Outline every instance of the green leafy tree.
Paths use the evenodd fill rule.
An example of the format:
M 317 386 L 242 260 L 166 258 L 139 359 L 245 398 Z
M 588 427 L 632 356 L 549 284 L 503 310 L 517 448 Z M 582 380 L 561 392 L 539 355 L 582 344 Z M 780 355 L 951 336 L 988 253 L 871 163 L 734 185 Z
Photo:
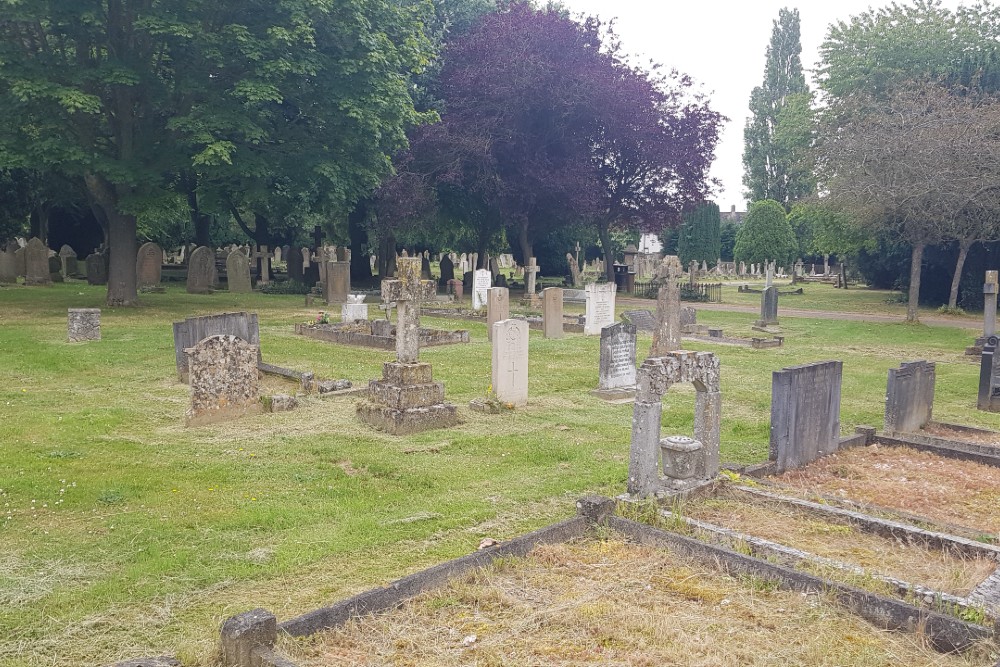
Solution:
M 798 10 L 780 9 L 778 19 L 774 21 L 772 35 L 767 51 L 764 82 L 751 92 L 750 113 L 744 131 L 744 185 L 750 200 L 774 199 L 787 208 L 796 200 L 812 192 L 814 187 L 809 149 L 813 140 L 813 116 L 811 108 L 811 95 L 805 81 L 801 63 L 800 20 Z
M 734 260 L 750 263 L 760 263 L 774 260 L 779 264 L 789 264 L 793 261 L 798 250 L 797 240 L 781 204 L 773 200 L 764 200 L 751 203 L 744 222 L 737 233 L 734 251 Z
M 679 229 L 678 244 L 678 253 L 681 261 L 685 266 L 692 260 L 714 263 L 721 257 L 721 219 L 718 205 L 711 202 L 706 202 L 690 213 L 685 215 Z

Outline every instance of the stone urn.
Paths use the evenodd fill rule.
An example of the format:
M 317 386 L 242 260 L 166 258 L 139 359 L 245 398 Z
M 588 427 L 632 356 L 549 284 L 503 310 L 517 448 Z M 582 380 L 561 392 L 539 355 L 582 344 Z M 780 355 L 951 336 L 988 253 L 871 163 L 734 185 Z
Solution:
M 681 435 L 676 435 L 660 439 L 660 445 L 663 475 L 670 478 L 684 480 L 692 478 L 698 469 L 703 453 L 702 443 L 690 437 Z

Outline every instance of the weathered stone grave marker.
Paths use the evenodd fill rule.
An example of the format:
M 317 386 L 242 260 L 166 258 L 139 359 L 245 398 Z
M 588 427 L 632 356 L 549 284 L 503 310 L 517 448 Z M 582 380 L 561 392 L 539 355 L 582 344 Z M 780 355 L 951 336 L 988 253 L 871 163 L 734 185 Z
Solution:
M 776 286 L 771 285 L 763 290 L 761 297 L 761 312 L 760 319 L 755 324 L 755 326 L 763 328 L 779 324 L 777 312 L 778 308 L 778 290 Z
M 236 249 L 227 254 L 226 262 L 228 291 L 236 293 L 248 293 L 252 291 L 251 279 L 249 261 L 246 255 L 242 250 Z
M 199 341 L 214 335 L 233 335 L 247 341 L 259 350 L 260 344 L 259 322 L 256 313 L 235 312 L 190 318 L 173 323 L 173 331 L 175 351 L 175 363 L 179 379 L 183 382 L 188 382 L 188 358 L 184 350 L 195 346 Z
M 364 423 L 395 435 L 411 433 L 454 425 L 458 420 L 455 406 L 444 402 L 444 384 L 432 381 L 432 369 L 429 363 L 419 361 L 419 305 L 436 293 L 434 281 L 420 281 L 420 258 L 399 258 L 397 265 L 398 280 L 382 280 L 382 301 L 397 303 L 396 361 L 383 364 L 383 380 L 372 380 L 369 385 L 369 399 L 358 403 L 357 414 Z
M 983 347 L 980 365 L 980 376 L 977 406 L 979 410 L 994 412 L 1000 412 L 1000 360 L 996 352 L 998 345 L 998 337 L 994 335 L 987 338 L 985 346 Z
M 270 264 L 273 254 L 267 245 L 258 246 L 252 257 L 258 261 L 258 266 L 259 270 L 258 277 L 258 285 L 263 286 L 268 285 L 270 281 Z
M 627 310 L 623 311 L 622 316 L 631 324 L 635 325 L 637 330 L 652 333 L 656 328 L 656 319 L 651 311 L 644 309 L 639 310 Z
M 785 368 L 773 372 L 770 435 L 770 459 L 776 463 L 776 472 L 780 473 L 806 465 L 822 456 L 834 453 L 839 447 L 842 361 L 826 361 Z
M 87 280 L 90 285 L 103 285 L 107 283 L 108 277 L 108 270 L 107 257 L 105 254 L 94 252 L 85 259 Z
M 529 299 L 534 299 L 536 295 L 536 275 L 540 269 L 536 262 L 536 258 L 532 256 L 529 260 L 528 265 L 523 268 L 526 283 L 525 296 Z
M 351 286 L 350 277 L 350 264 L 345 261 L 328 261 L 325 265 L 324 298 L 328 304 L 345 303 L 350 293 Z
M 936 376 L 935 363 L 922 360 L 910 362 L 905 362 L 897 369 L 889 369 L 888 374 L 884 420 L 884 431 L 890 435 L 896 432 L 906 433 L 918 431 L 931 420 Z
M 634 324 L 617 323 L 603 328 L 601 334 L 598 388 L 591 393 L 605 400 L 612 401 L 626 401 L 634 397 L 636 381 L 636 328 Z
M 488 340 L 493 341 L 493 325 L 500 321 L 508 319 L 510 315 L 509 300 L 509 292 L 508 288 L 502 287 L 495 287 L 487 290 L 487 326 Z
M 78 260 L 78 256 L 75 250 L 68 245 L 64 244 L 60 249 L 58 254 L 60 259 L 61 267 L 61 274 L 64 279 L 75 276 L 79 273 Z
M 25 266 L 25 284 L 30 286 L 35 285 L 48 285 L 52 283 L 49 264 L 49 250 L 39 238 L 32 238 L 24 248 Z
M 529 328 L 526 321 L 513 319 L 506 319 L 494 323 L 492 327 L 492 385 L 498 401 L 518 407 L 526 405 L 528 397 L 528 354 Z
M 101 339 L 100 318 L 101 310 L 94 308 L 68 309 L 67 337 L 69 342 L 97 341 Z
M 659 276 L 662 282 L 658 290 L 657 303 L 656 322 L 649 357 L 662 356 L 669 352 L 681 349 L 680 294 L 680 287 L 678 283 L 682 270 L 680 260 L 675 256 L 666 256 L 661 262 Z
M 16 283 L 18 275 L 16 257 L 18 246 L 16 242 L 10 241 L 0 254 L 0 283 Z
M 137 254 L 137 284 L 139 288 L 154 287 L 160 286 L 163 257 L 163 251 L 156 243 L 148 242 L 139 247 Z
M 365 298 L 365 294 L 355 294 L 347 296 L 347 302 L 342 305 L 341 310 L 341 322 L 351 322 L 359 320 L 368 320 L 368 304 L 364 303 Z
M 615 322 L 615 304 L 616 286 L 613 282 L 600 284 L 592 283 L 585 286 L 586 300 L 584 334 L 589 335 L 599 335 L 602 328 Z
M 215 267 L 215 253 L 209 246 L 200 246 L 191 253 L 188 268 L 186 291 L 192 294 L 210 294 L 213 290 Z
M 194 346 L 185 350 L 190 375 L 191 405 L 187 414 L 187 425 L 195 426 L 238 417 L 261 411 L 262 407 L 259 398 L 258 347 L 238 337 L 229 335 L 216 335 L 207 337 Z
M 543 300 L 542 312 L 543 322 L 543 337 L 547 339 L 557 339 L 563 337 L 563 288 L 551 287 L 542 290 Z

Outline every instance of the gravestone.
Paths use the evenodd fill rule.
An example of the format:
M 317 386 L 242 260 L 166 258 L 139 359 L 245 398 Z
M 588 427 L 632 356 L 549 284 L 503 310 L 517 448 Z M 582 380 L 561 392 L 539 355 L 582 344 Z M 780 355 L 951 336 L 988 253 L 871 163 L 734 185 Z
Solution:
M 601 332 L 599 378 L 598 392 L 612 392 L 626 390 L 631 394 L 634 390 L 636 381 L 636 328 L 634 324 L 618 323 L 603 328 Z
M 492 279 L 495 281 L 500 274 L 500 270 L 498 262 L 496 257 L 490 257 L 488 264 Z
M 492 341 L 493 331 L 493 325 L 500 321 L 508 319 L 510 314 L 509 301 L 509 292 L 508 288 L 502 287 L 494 287 L 487 290 L 487 326 L 488 340 Z
M 247 257 L 241 250 L 237 249 L 230 252 L 226 259 L 227 281 L 229 292 L 238 293 L 248 293 L 252 291 L 251 279 L 249 262 Z
M 654 357 L 662 356 L 669 352 L 681 349 L 680 294 L 680 286 L 678 282 L 681 276 L 682 266 L 679 259 L 675 256 L 667 256 L 662 260 L 659 275 L 662 282 L 659 288 L 657 298 L 656 326 L 653 332 L 653 340 L 648 357 Z
M 679 319 L 682 333 L 693 329 L 697 324 L 697 312 L 694 307 L 687 306 L 680 308 Z
M 408 434 L 430 429 L 451 426 L 459 421 L 455 406 L 444 402 L 444 384 L 433 381 L 431 364 L 419 361 L 419 309 L 422 302 L 434 296 L 436 289 L 434 281 L 420 281 L 420 258 L 400 258 L 397 265 L 398 279 L 383 280 L 381 284 L 382 298 L 385 303 L 395 302 L 397 306 L 396 361 L 383 364 L 383 379 L 370 381 L 368 399 L 358 402 L 356 415 L 366 424 L 394 435 Z
M 759 327 L 766 327 L 779 324 L 777 315 L 778 305 L 778 289 L 773 285 L 764 289 L 761 296 L 761 315 L 759 320 L 754 324 Z
M 64 282 L 64 278 L 62 274 L 62 259 L 55 255 L 50 255 L 48 259 L 48 267 L 50 279 L 53 282 Z
M 304 283 L 304 271 L 302 250 L 308 251 L 308 249 L 294 247 L 289 249 L 285 254 L 286 266 L 289 280 L 298 283 Z
M 440 276 L 438 284 L 443 287 L 449 284 L 449 281 L 454 279 L 454 263 L 449 256 L 445 255 L 440 261 Z
M 426 251 L 421 257 L 421 280 L 432 280 L 430 261 L 429 257 Z
M 979 390 L 977 404 L 979 410 L 995 412 L 1000 412 L 1000 355 L 995 354 L 998 346 L 998 339 L 995 335 L 987 338 L 982 351 L 980 373 Z
M 633 411 L 627 490 L 633 496 L 646 497 L 662 492 L 673 493 L 691 489 L 715 478 L 719 469 L 722 394 L 720 388 L 720 368 L 718 359 L 714 354 L 705 352 L 671 351 L 664 356 L 647 358 L 637 371 L 635 400 Z M 672 436 L 661 439 L 662 397 L 676 383 L 693 383 L 695 391 L 694 437 Z M 661 460 L 664 475 L 660 475 Z
M 480 310 L 487 304 L 487 296 L 488 290 L 492 288 L 492 277 L 489 271 L 484 269 L 476 269 L 473 275 L 472 296 L 472 305 L 474 310 Z
M 251 257 L 257 261 L 258 275 L 258 286 L 265 286 L 269 284 L 271 271 L 271 261 L 273 254 L 267 245 L 261 245 L 252 253 Z
M 884 423 L 884 430 L 886 434 L 913 432 L 918 431 L 931 421 L 934 397 L 936 369 L 934 363 L 923 360 L 909 362 L 905 362 L 897 369 L 889 369 L 885 404 Z
M 189 372 L 189 382 L 191 390 L 191 404 L 187 414 L 187 425 L 195 426 L 233 418 L 262 411 L 259 396 L 258 347 L 241 338 L 230 335 L 214 335 L 199 341 L 196 345 L 185 350 Z
M 567 253 L 566 256 L 570 275 L 571 283 L 574 288 L 579 288 L 582 284 L 582 277 L 580 272 L 578 260 L 571 253 Z
M 82 308 L 80 309 L 68 309 L 67 337 L 69 342 L 77 342 L 101 340 L 100 320 L 101 310 L 94 308 Z
M 16 254 L 18 247 L 16 242 L 10 241 L 0 254 L 0 283 L 16 283 L 18 275 L 16 259 Z
M 602 328 L 615 322 L 615 304 L 616 286 L 613 282 L 600 284 L 592 283 L 585 286 L 586 300 L 584 334 L 589 335 L 599 335 Z
M 199 341 L 212 335 L 232 335 L 238 337 L 259 348 L 260 342 L 259 325 L 257 315 L 245 312 L 236 312 L 190 318 L 172 324 L 175 350 L 175 364 L 179 379 L 183 382 L 188 382 L 187 357 L 184 350 L 193 346 Z
M 48 285 L 52 283 L 49 261 L 49 250 L 43 242 L 37 238 L 31 238 L 24 249 L 25 265 L 25 285 Z
M 996 322 L 998 287 L 998 271 L 986 271 L 983 287 L 984 301 L 983 335 L 976 338 L 973 346 L 967 348 L 966 353 L 970 355 L 980 354 L 988 338 L 996 334 Z
M 137 284 L 139 288 L 160 286 L 163 256 L 162 250 L 156 243 L 148 242 L 139 247 L 137 254 Z M 189 254 L 188 259 L 189 267 L 191 258 Z
M 61 273 L 64 278 L 76 276 L 79 272 L 78 261 L 78 256 L 75 250 L 68 245 L 64 244 L 60 249 L 58 254 L 61 262 Z
M 492 369 L 491 378 L 494 393 L 500 402 L 518 407 L 526 405 L 528 397 L 528 353 L 529 329 L 527 321 L 515 319 L 506 319 L 492 324 Z
M 533 298 L 536 294 L 536 275 L 541 268 L 537 265 L 535 257 L 530 257 L 528 265 L 524 268 L 524 272 L 526 284 L 526 296 L 529 298 Z
M 542 303 L 543 337 L 547 339 L 558 339 L 563 337 L 563 288 L 551 287 L 542 290 L 543 303 Z
M 26 246 L 20 246 L 15 252 L 15 268 L 18 276 L 22 277 L 26 277 Z
M 213 291 L 212 287 L 215 273 L 215 256 L 213 250 L 207 246 L 200 246 L 191 253 L 189 260 L 186 289 L 189 294 L 209 294 Z
M 85 259 L 87 280 L 90 285 L 103 285 L 107 283 L 108 277 L 108 267 L 105 255 L 101 253 L 93 253 Z
M 273 260 L 275 264 L 281 263 L 283 256 L 287 257 L 287 255 L 283 255 L 283 250 L 281 246 L 276 246 L 273 252 Z
M 625 320 L 636 327 L 637 331 L 653 332 L 656 328 L 656 320 L 652 312 L 643 308 L 642 310 L 627 310 L 623 311 L 622 315 Z
M 835 452 L 839 447 L 842 361 L 826 361 L 791 367 L 773 372 L 770 438 L 770 460 L 775 461 L 777 474 L 807 465 L 818 458 Z
M 326 265 L 324 288 L 324 296 L 327 304 L 345 303 L 350 293 L 351 286 L 350 279 L 350 264 L 347 262 L 342 262 L 338 261 L 334 262 L 328 261 Z
M 368 304 L 364 303 L 365 298 L 365 294 L 356 294 L 347 296 L 347 302 L 342 305 L 341 310 L 341 322 L 351 322 L 359 320 L 368 321 Z

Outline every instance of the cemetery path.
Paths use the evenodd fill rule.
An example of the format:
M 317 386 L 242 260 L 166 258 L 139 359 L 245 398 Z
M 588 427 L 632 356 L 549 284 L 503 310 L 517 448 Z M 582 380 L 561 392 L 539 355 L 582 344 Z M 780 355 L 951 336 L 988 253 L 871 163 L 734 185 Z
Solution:
M 902 323 L 905 316 L 893 314 L 861 313 L 800 309 L 781 307 L 779 313 L 780 317 L 789 317 L 887 323 Z M 931 326 L 945 326 L 976 330 L 981 329 L 981 321 L 936 315 L 920 315 L 920 323 Z M 736 312 L 752 314 L 759 314 L 759 306 L 736 304 L 690 303 L 698 310 Z M 649 308 L 651 304 L 655 309 L 655 301 L 618 296 L 617 303 Z

